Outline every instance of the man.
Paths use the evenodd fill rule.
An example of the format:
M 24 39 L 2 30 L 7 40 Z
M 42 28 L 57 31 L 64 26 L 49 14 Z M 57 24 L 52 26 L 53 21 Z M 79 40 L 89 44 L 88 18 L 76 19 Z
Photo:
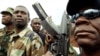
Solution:
M 17 6 L 16 5 L 16 9 L 15 7 L 13 14 L 14 18 L 13 20 L 15 28 L 15 34 L 14 34 L 11 36 L 12 40 L 11 42 L 13 43 L 11 45 L 8 52 L 8 56 L 35 56 L 35 55 L 39 56 L 41 54 L 38 54 L 39 49 L 41 48 L 43 44 L 42 41 L 38 35 L 34 32 L 30 30 L 27 26 L 30 19 L 29 16 L 30 15 L 28 9 L 25 7 L 21 5 Z
M 82 53 L 81 56 L 100 56 L 100 0 L 69 0 L 67 8 L 67 11 L 69 15 L 73 16 L 73 19 L 75 23 L 74 36 L 77 42 L 82 49 Z
M 45 36 L 42 32 L 41 34 L 40 28 L 41 30 L 41 20 L 38 18 L 33 18 L 31 22 L 31 26 L 33 31 L 37 33 L 41 38 L 43 42 L 44 45 L 45 43 Z
M 71 29 L 70 42 L 69 51 L 68 56 L 79 56 L 80 54 L 80 52 L 81 48 L 80 50 L 79 46 L 76 41 L 73 35 L 73 33 L 75 25 L 74 23 L 71 23 L 72 27 L 71 28 L 73 29 Z
M 4 11 L 1 11 L 2 17 L 2 24 L 6 26 L 5 27 L 0 29 L 0 56 L 7 56 L 7 51 L 9 47 L 10 41 L 10 35 L 11 35 L 15 32 L 13 30 L 14 28 L 12 20 L 13 18 L 12 11 L 13 13 L 13 8 L 9 7 Z
M 40 28 L 41 30 L 41 19 L 37 18 L 33 18 L 31 22 L 31 26 L 34 32 L 35 32 L 39 35 L 43 42 L 43 52 L 46 53 L 48 49 L 48 46 L 47 41 L 48 43 L 51 42 L 45 39 L 48 39 L 47 35 L 49 34 L 43 34 L 43 32 L 41 32 Z M 51 40 L 51 37 L 50 38 Z

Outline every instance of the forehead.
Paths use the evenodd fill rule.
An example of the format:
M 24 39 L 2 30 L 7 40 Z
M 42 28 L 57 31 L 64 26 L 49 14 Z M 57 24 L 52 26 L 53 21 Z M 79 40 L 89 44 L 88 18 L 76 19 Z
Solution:
M 42 21 L 39 19 L 33 19 L 32 23 L 33 21 L 33 23 L 37 22 L 40 23 Z
M 14 9 L 14 13 L 16 11 L 22 11 L 28 13 L 28 10 L 24 7 L 17 7 Z

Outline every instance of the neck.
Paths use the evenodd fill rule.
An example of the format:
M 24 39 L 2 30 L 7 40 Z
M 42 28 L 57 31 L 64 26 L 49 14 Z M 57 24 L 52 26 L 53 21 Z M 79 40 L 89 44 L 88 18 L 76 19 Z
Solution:
M 33 29 L 34 32 L 39 33 L 39 31 Z
M 11 29 L 11 32 L 14 28 L 13 24 L 11 25 L 6 26 L 6 29 L 10 31 Z
M 17 27 L 15 29 L 17 34 L 18 33 L 22 31 L 22 30 L 26 28 L 27 27 L 19 27 L 21 28 Z

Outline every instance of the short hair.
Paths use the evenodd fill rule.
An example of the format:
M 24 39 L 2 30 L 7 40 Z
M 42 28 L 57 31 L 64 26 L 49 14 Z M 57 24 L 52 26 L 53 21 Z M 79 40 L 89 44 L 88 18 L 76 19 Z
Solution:
M 30 15 L 29 11 L 26 7 L 22 5 L 19 5 L 15 7 L 21 7 L 27 10 L 28 14 L 28 17 L 30 17 Z
M 34 19 L 39 19 L 41 22 L 41 19 L 40 19 L 36 17 L 31 20 L 32 23 Z

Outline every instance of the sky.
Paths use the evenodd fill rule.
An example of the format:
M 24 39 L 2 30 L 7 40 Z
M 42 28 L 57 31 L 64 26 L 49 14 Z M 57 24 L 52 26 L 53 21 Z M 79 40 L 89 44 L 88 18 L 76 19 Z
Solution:
M 6 10 L 7 7 L 10 7 L 14 8 L 18 5 L 22 5 L 26 7 L 26 9 L 27 7 L 30 13 L 30 17 L 31 19 L 37 17 L 38 17 L 38 16 L 32 6 L 35 2 L 39 2 L 42 6 L 45 11 L 48 15 L 49 16 L 53 17 L 52 18 L 52 20 L 56 25 L 60 25 L 62 18 L 63 12 L 65 11 L 67 3 L 68 0 L 0 0 L 0 12 L 4 10 Z M 0 15 L 0 28 L 4 27 L 5 26 L 1 24 L 1 13 Z M 29 22 L 29 24 L 30 24 L 30 23 Z

